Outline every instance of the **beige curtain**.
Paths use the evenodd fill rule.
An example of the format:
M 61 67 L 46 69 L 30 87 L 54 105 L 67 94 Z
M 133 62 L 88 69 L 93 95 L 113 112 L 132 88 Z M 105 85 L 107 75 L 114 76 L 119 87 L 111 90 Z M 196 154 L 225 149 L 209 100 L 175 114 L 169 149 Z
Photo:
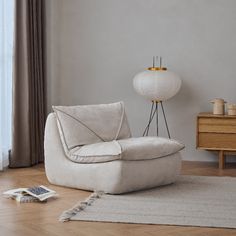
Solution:
M 10 167 L 22 167 L 31 166 L 38 163 L 43 162 L 44 158 L 43 151 L 43 144 L 44 128 L 46 113 L 46 100 L 45 96 L 46 92 L 45 84 L 44 47 L 45 49 L 44 31 L 45 27 L 44 16 L 44 0 L 15 0 L 15 41 L 14 43 L 15 49 L 13 80 L 13 127 L 12 148 L 10 158 Z

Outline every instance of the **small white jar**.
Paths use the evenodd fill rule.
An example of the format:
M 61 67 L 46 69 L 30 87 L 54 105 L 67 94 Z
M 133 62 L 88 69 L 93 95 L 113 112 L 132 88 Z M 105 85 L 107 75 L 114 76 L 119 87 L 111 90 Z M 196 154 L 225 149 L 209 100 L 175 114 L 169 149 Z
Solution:
M 228 104 L 227 107 L 228 115 L 236 116 L 236 104 Z
M 216 115 L 224 115 L 225 113 L 225 105 L 226 101 L 225 103 L 224 99 L 218 98 L 214 99 L 210 102 L 213 103 L 213 114 Z

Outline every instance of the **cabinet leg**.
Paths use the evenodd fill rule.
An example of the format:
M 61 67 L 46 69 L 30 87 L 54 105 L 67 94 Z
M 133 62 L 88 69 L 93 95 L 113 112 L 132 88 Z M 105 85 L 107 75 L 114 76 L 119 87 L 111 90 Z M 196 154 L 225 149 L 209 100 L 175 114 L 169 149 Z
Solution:
M 224 152 L 223 151 L 219 151 L 219 169 L 224 169 L 225 165 L 225 159 Z

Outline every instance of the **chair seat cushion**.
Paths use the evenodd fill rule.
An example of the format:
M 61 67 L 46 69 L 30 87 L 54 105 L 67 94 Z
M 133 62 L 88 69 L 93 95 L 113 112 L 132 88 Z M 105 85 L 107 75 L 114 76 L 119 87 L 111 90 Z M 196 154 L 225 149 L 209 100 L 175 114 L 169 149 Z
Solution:
M 164 138 L 158 137 L 141 137 L 137 138 L 131 138 L 120 140 L 115 140 L 108 142 L 102 142 L 93 144 L 85 145 L 81 147 L 77 147 L 69 151 L 69 159 L 75 162 L 82 163 L 92 163 L 105 162 L 117 160 L 133 161 L 142 160 L 148 160 L 162 157 L 170 155 L 175 153 L 179 151 L 184 148 L 184 145 L 175 140 L 171 139 Z
M 161 137 L 140 137 L 136 138 L 132 138 L 120 140 L 118 140 L 122 150 L 122 159 L 131 161 L 136 160 L 143 160 L 159 158 L 173 154 L 179 151 L 184 148 L 184 145 L 175 140 Z
M 75 162 L 82 163 L 95 163 L 112 161 L 116 160 L 121 159 L 121 152 L 122 154 L 121 148 L 118 142 L 114 140 L 115 141 L 105 142 L 101 142 L 93 144 L 86 145 L 79 147 L 74 148 L 69 151 L 69 155 L 66 155 L 70 158 L 69 159 Z

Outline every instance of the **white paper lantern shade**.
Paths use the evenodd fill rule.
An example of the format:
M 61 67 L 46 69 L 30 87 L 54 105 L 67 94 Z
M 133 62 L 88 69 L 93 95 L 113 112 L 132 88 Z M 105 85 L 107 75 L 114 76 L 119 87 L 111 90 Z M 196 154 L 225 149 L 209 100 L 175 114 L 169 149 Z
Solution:
M 139 94 L 152 101 L 165 101 L 176 95 L 180 89 L 181 85 L 181 80 L 179 76 L 172 72 L 171 71 L 159 69 L 157 67 L 157 70 L 147 70 L 142 72 L 138 74 L 134 77 L 133 84 L 135 91 Z
M 156 115 L 156 125 L 157 137 L 158 135 L 158 110 L 159 112 L 158 105 L 160 104 L 164 119 L 168 136 L 170 139 L 170 134 L 165 113 L 162 101 L 163 102 L 171 98 L 177 94 L 180 89 L 181 85 L 181 80 L 179 76 L 163 67 L 162 66 L 162 59 L 160 56 L 160 66 L 158 67 L 155 66 L 155 62 L 158 57 L 153 57 L 153 66 L 142 72 L 136 75 L 133 80 L 133 85 L 136 92 L 142 96 L 143 96 L 152 102 L 151 111 L 149 117 L 148 123 L 144 131 L 143 136 L 148 136 L 150 126 L 152 122 L 155 115 Z

